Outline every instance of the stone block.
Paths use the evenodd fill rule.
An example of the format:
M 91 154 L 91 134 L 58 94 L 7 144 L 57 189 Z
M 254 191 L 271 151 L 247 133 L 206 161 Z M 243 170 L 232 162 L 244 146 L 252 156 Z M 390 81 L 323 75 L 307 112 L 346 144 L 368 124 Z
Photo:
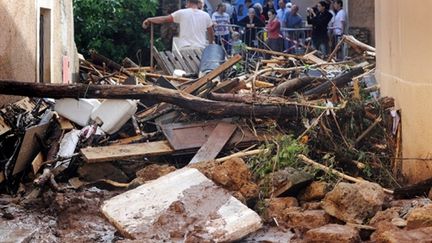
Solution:
M 333 190 L 327 194 L 323 201 L 323 209 L 329 214 L 341 220 L 349 223 L 362 224 L 365 219 L 373 217 L 377 212 L 381 210 L 384 203 L 385 195 L 382 187 L 374 183 L 365 182 L 353 184 L 341 182 L 342 183 L 337 184 Z
M 119 195 L 105 202 L 102 206 L 102 213 L 123 235 L 129 238 L 142 240 L 144 242 L 168 242 L 197 240 L 201 242 L 211 241 L 216 242 L 225 242 L 238 240 L 262 227 L 262 223 L 258 215 L 235 198 L 227 191 L 216 185 L 196 169 L 190 168 L 184 168 L 149 182 L 137 188 Z
M 358 231 L 355 229 L 345 225 L 329 224 L 324 226 L 310 230 L 306 233 L 305 238 L 308 243 L 332 243 L 336 242 L 341 243 L 355 243 L 360 242 L 360 237 Z

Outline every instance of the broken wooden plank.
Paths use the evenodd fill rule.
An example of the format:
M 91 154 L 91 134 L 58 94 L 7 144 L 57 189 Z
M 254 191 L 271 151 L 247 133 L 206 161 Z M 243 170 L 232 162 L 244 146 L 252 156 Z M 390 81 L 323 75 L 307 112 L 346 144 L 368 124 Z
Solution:
M 22 142 L 19 154 L 16 161 L 12 175 L 15 175 L 25 170 L 28 165 L 35 157 L 38 153 L 40 149 L 40 145 L 37 137 L 43 140 L 45 136 L 46 131 L 49 126 L 50 123 L 46 124 L 30 127 L 32 128 L 27 129 Z
M 124 69 L 121 65 L 106 57 L 94 51 L 90 51 L 92 60 L 96 63 L 101 65 L 104 64 L 109 68 L 123 73 L 128 76 L 132 76 L 132 74 L 128 71 Z
M 159 142 L 140 143 L 136 144 L 122 145 L 116 145 L 104 147 L 89 147 L 81 149 L 81 153 L 84 157 L 87 163 L 93 163 L 110 161 L 119 160 L 127 158 L 128 159 L 148 156 L 148 157 L 164 155 L 173 153 L 175 150 L 171 148 L 171 147 L 167 141 L 157 141 Z
M 159 51 L 154 47 L 153 46 L 154 59 L 155 57 L 156 61 L 165 74 L 170 75 L 172 74 L 169 69 L 167 65 L 164 61 L 159 53 Z
M 168 76 L 169 75 L 172 75 L 175 68 L 171 62 L 170 62 L 168 58 L 164 52 L 159 52 L 160 57 L 164 64 L 166 65 L 168 73 L 167 71 Z
M 183 91 L 190 94 L 194 93 L 197 90 L 208 82 L 209 82 L 217 77 L 221 74 L 226 70 L 234 65 L 242 59 L 242 56 L 238 55 L 235 55 L 227 61 L 201 78 L 196 82 L 189 86 L 185 89 Z
M 69 131 L 73 129 L 74 129 L 74 127 L 71 122 L 67 119 L 61 116 L 59 116 L 58 121 L 60 125 L 61 130 Z
M 2 135 L 6 133 L 11 130 L 10 126 L 7 125 L 3 118 L 3 117 L 0 116 L 0 135 Z
M 181 70 L 186 71 L 182 65 L 174 56 L 170 51 L 166 51 L 164 52 L 167 58 L 174 67 L 176 69 L 177 69 Z
M 175 59 L 181 66 L 183 71 L 190 74 L 192 73 L 196 73 L 196 70 L 194 70 L 190 67 L 188 62 L 185 62 L 184 58 L 177 52 L 173 52 L 175 53 L 171 53 L 171 54 Z
M 315 53 L 318 51 L 314 51 L 312 52 L 311 52 L 303 56 L 303 58 L 315 64 L 324 64 L 328 62 L 316 56 Z
M 183 56 L 187 63 L 189 63 L 192 67 L 194 71 L 194 73 L 198 73 L 199 71 L 200 59 L 200 55 L 198 58 L 196 55 L 194 51 L 192 50 L 183 50 L 179 53 Z
M 210 136 L 206 142 L 198 151 L 189 163 L 196 163 L 202 161 L 208 161 L 216 158 L 216 157 L 234 133 L 237 128 L 236 125 L 224 122 L 220 122 L 212 132 Z
M 134 61 L 127 57 L 123 59 L 122 62 L 123 67 L 128 68 L 139 68 L 139 65 L 134 62 Z
M 42 152 L 39 152 L 33 160 L 32 163 L 33 173 L 36 175 L 38 171 L 39 171 L 43 164 L 44 160 Z
M 168 140 L 171 146 L 177 151 L 196 149 L 201 147 L 207 141 L 209 137 L 220 121 L 205 121 L 207 122 L 185 123 L 176 123 L 161 125 L 161 128 L 165 136 Z M 242 146 L 248 146 L 249 144 L 264 140 L 264 136 L 256 136 L 245 127 L 241 127 L 241 128 L 237 130 L 228 142 L 227 145 L 231 147 L 235 145 Z
M 178 77 L 166 75 L 163 75 L 155 73 L 145 73 L 145 76 L 151 78 L 157 78 L 155 79 L 162 77 L 168 80 L 176 81 L 181 82 L 188 82 L 193 80 L 189 78 Z
M 157 239 L 164 242 L 188 242 L 194 239 L 200 239 L 205 242 L 233 242 L 259 229 L 262 225 L 260 217 L 252 210 L 232 196 L 225 190 L 216 185 L 195 168 L 183 168 L 112 198 L 104 202 L 101 208 L 103 214 L 119 231 L 123 236 L 134 239 Z M 195 230 L 193 234 L 188 234 L 189 230 L 199 228 L 201 230 Z
M 352 46 L 354 46 L 362 49 L 368 51 L 375 53 L 376 52 L 376 48 L 375 48 L 360 41 L 355 38 L 354 36 L 350 35 L 344 35 L 343 37 L 345 42 Z
M 201 87 L 214 79 L 224 72 L 226 70 L 234 65 L 242 59 L 242 56 L 238 55 L 236 55 L 217 68 L 206 74 L 206 75 L 199 79 L 195 82 L 184 89 L 183 88 L 183 92 L 190 94 L 192 94 L 196 91 Z M 151 114 L 157 113 L 165 109 L 167 109 L 167 105 L 163 103 L 160 106 L 148 111 L 144 112 L 143 113 L 138 115 L 138 118 L 140 118 L 148 116 Z M 198 66 L 197 69 L 198 71 Z

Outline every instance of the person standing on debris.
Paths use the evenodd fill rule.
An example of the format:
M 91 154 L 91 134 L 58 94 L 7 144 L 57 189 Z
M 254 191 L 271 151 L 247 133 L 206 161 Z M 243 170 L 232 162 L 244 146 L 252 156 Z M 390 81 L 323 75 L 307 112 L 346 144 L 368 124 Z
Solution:
M 332 46 L 332 51 L 340 41 L 341 40 L 345 30 L 346 22 L 346 13 L 344 9 L 343 8 L 343 1 L 341 0 L 336 0 L 333 5 L 336 12 L 334 19 L 334 22 L 332 28 L 333 37 Z M 342 58 L 342 51 L 338 51 L 337 56 L 338 60 Z
M 230 17 L 226 12 L 226 6 L 224 3 L 220 3 L 217 7 L 217 11 L 213 13 L 212 18 L 215 28 L 215 40 L 216 44 L 218 44 L 224 47 L 227 52 L 230 53 L 229 47 L 230 31 Z
M 329 45 L 328 28 L 328 24 L 332 18 L 332 14 L 328 11 L 330 6 L 324 1 L 320 1 L 317 5 L 317 12 L 310 8 L 307 9 L 308 15 L 307 19 L 308 23 L 312 25 L 312 43 L 315 49 L 321 51 L 324 55 L 328 54 Z
M 143 23 L 143 28 L 147 28 L 151 24 L 176 23 L 180 24 L 180 32 L 177 47 L 179 49 L 201 48 L 205 48 L 207 44 L 206 33 L 208 38 L 208 43 L 212 44 L 214 41 L 214 37 L 213 24 L 211 19 L 209 15 L 205 12 L 199 9 L 198 7 L 200 0 L 188 0 L 186 6 L 188 8 L 179 10 L 169 15 L 165 16 L 153 17 L 146 19 Z
M 240 21 L 240 25 L 244 27 L 245 27 L 245 44 L 249 46 L 256 46 L 257 30 L 257 28 L 262 27 L 266 26 L 265 25 L 256 15 L 255 9 L 253 8 L 249 8 L 248 12 L 248 16 L 247 16 Z
M 268 32 L 268 39 L 267 43 L 271 50 L 279 52 L 283 52 L 283 39 L 281 38 L 280 29 L 280 23 L 276 17 L 276 12 L 272 9 L 268 10 L 269 21 L 266 27 L 266 28 Z

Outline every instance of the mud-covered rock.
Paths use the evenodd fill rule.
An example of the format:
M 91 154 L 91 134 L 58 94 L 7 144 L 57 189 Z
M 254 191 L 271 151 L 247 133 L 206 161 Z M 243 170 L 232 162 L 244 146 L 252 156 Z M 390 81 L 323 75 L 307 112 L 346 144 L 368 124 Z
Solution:
M 329 224 L 318 228 L 312 229 L 307 232 L 305 236 L 306 241 L 310 243 L 332 243 L 336 242 L 341 243 L 353 243 L 360 242 L 360 238 L 359 234 L 357 230 L 351 227 L 344 225 L 333 224 Z
M 391 222 L 392 220 L 396 218 L 400 218 L 399 214 L 402 209 L 401 207 L 392 207 L 394 208 L 385 209 L 387 210 L 377 212 L 375 216 L 370 220 L 369 225 L 376 227 L 379 223 L 384 221 Z
M 226 161 L 220 164 L 215 162 L 203 162 L 194 164 L 189 167 L 198 169 L 202 173 L 212 180 L 218 185 L 232 192 L 238 192 L 247 200 L 258 197 L 259 189 L 256 183 L 253 182 L 252 175 L 251 171 L 243 160 L 239 158 L 235 158 Z
M 265 220 L 265 221 L 269 222 L 275 219 L 279 222 L 282 222 L 284 218 L 284 211 L 289 208 L 298 207 L 298 202 L 296 198 L 292 197 L 284 197 L 282 198 L 275 198 L 267 199 L 265 202 L 265 212 L 263 216 Z
M 285 221 L 289 228 L 299 229 L 304 232 L 311 229 L 316 228 L 329 224 L 331 221 L 331 216 L 327 214 L 324 210 L 307 210 L 303 211 L 299 210 L 287 210 L 285 213 Z
M 129 189 L 132 189 L 137 187 L 149 181 L 154 180 L 160 177 L 170 173 L 176 170 L 175 166 L 163 165 L 155 164 L 151 164 L 136 172 L 136 177 L 129 185 Z
M 320 202 L 305 202 L 301 204 L 301 208 L 304 210 L 318 210 L 322 209 L 322 203 Z
M 362 224 L 365 219 L 373 217 L 378 211 L 382 210 L 382 206 L 384 202 L 385 196 L 383 189 L 378 184 L 366 182 L 352 184 L 343 182 L 338 184 L 337 184 L 333 190 L 327 194 L 323 201 L 323 209 L 329 214 L 343 221 L 351 223 Z
M 324 198 L 326 194 L 330 191 L 330 185 L 327 183 L 323 181 L 313 181 L 309 186 L 305 188 L 305 190 L 300 193 L 299 198 L 300 201 L 309 201 L 320 200 Z
M 137 178 L 140 178 L 146 181 L 154 180 L 160 177 L 168 174 L 176 170 L 175 166 L 163 165 L 155 164 L 151 164 L 136 172 L 136 173 Z
M 414 229 L 426 227 L 432 227 L 432 205 L 428 205 L 428 206 L 412 209 L 407 218 L 407 228 L 410 229 Z
M 426 228 L 422 228 L 411 230 L 405 231 L 407 230 L 390 230 L 383 233 L 379 236 L 380 237 L 375 238 L 375 242 L 390 243 L 395 243 L 408 242 L 410 243 L 419 242 L 423 243 L 432 242 L 432 227 L 424 227 Z

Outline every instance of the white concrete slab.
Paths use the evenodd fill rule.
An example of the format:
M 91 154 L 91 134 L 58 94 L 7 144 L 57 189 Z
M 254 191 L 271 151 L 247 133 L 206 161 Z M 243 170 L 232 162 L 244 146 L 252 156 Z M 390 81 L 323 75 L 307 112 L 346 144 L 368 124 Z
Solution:
M 119 195 L 105 202 L 102 206 L 102 212 L 113 225 L 125 236 L 134 239 L 146 240 L 147 242 L 158 241 L 182 242 L 188 238 L 212 240 L 216 242 L 221 242 L 238 240 L 262 227 L 261 218 L 252 210 L 230 195 L 229 192 L 217 186 L 196 169 L 183 168 L 132 190 Z

